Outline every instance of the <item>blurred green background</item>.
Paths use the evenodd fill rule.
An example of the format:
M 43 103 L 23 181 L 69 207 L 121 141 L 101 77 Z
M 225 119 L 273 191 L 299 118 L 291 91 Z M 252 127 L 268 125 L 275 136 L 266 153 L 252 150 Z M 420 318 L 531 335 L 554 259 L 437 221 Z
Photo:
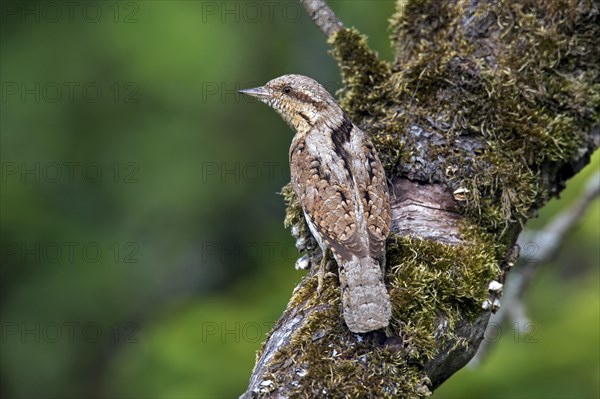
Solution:
M 287 154 L 292 132 L 271 109 L 236 94 L 238 88 L 253 87 L 285 73 L 301 73 L 316 78 L 332 92 L 341 87 L 338 72 L 323 37 L 296 2 L 174 1 L 23 2 L 3 1 L 0 8 L 1 148 L 1 370 L 0 395 L 7 398 L 87 397 L 162 398 L 235 398 L 245 389 L 260 343 L 285 306 L 294 286 L 305 273 L 293 269 L 297 254 L 290 235 L 283 227 L 284 203 L 277 193 L 289 178 Z M 515 335 L 511 325 L 502 328 L 502 337 L 481 368 L 463 370 L 435 393 L 434 398 L 588 398 L 600 396 L 599 297 L 599 206 L 596 202 L 554 263 L 544 266 L 527 295 L 529 315 L 538 328 L 534 342 Z M 335 1 L 331 4 L 342 20 L 370 36 L 370 45 L 391 60 L 387 29 L 394 1 Z M 561 200 L 551 202 L 531 224 L 538 228 L 577 197 L 584 182 L 600 164 L 596 155 L 593 164 L 570 183 Z

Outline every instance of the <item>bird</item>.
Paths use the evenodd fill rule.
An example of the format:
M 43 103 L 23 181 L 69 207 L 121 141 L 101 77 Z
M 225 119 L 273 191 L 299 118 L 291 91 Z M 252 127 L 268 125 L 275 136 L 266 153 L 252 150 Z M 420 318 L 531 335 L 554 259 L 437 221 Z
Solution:
M 271 80 L 261 87 L 239 90 L 243 94 L 254 97 L 276 110 L 295 132 L 289 150 L 290 172 L 292 186 L 300 202 L 308 227 L 323 252 L 323 256 L 318 273 L 318 289 L 320 293 L 329 255 L 332 254 L 338 266 L 344 320 L 349 330 L 355 333 L 365 333 L 384 328 L 389 325 L 391 314 L 390 298 L 384 282 L 385 254 L 385 243 L 390 231 L 391 215 L 388 187 L 384 169 L 373 144 L 368 135 L 355 125 L 328 91 L 314 79 L 302 75 L 288 74 Z

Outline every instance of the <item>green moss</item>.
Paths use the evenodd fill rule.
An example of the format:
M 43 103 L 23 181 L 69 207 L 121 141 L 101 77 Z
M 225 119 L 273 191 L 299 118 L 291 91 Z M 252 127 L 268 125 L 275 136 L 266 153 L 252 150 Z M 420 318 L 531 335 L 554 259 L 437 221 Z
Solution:
M 366 37 L 354 29 L 342 29 L 330 37 L 329 43 L 332 47 L 332 54 L 340 66 L 343 88 L 342 108 L 347 111 L 352 119 L 359 119 L 361 115 L 372 111 L 371 103 L 379 103 L 384 99 L 382 90 L 390 75 L 390 65 L 379 59 L 377 53 L 368 47 Z
M 389 275 L 389 290 L 393 305 L 393 331 L 405 341 L 410 343 L 408 354 L 412 361 L 423 362 L 436 356 L 438 348 L 434 330 L 438 320 L 442 318 L 448 323 L 448 334 L 443 339 L 458 340 L 452 333 L 455 322 L 466 316 L 475 316 L 480 313 L 482 304 L 488 297 L 487 284 L 498 277 L 499 269 L 496 258 L 495 245 L 484 241 L 470 241 L 463 245 L 450 245 L 408 237 L 394 237 L 389 240 L 388 257 L 392 266 Z
M 263 378 L 272 380 L 275 386 L 298 387 L 286 393 L 291 397 L 362 397 L 366 391 L 373 397 L 401 397 L 414 398 L 429 395 L 427 386 L 428 380 L 421 367 L 416 364 L 409 364 L 402 348 L 384 344 L 385 338 L 376 333 L 360 335 L 351 333 L 343 323 L 340 313 L 340 294 L 336 276 L 331 276 L 325 283 L 325 289 L 321 297 L 314 301 L 314 293 L 316 289 L 316 278 L 311 278 L 292 298 L 293 302 L 309 301 L 311 306 L 319 306 L 319 310 L 295 333 L 291 344 L 278 353 L 271 363 L 270 372 Z M 291 368 L 295 373 L 278 373 L 279 368 Z
M 391 19 L 394 45 L 397 51 L 396 64 L 391 66 L 380 60 L 367 46 L 365 37 L 354 30 L 342 30 L 331 38 L 332 52 L 340 66 L 345 86 L 341 99 L 342 105 L 358 124 L 371 135 L 390 178 L 405 176 L 417 181 L 445 183 L 450 189 L 467 188 L 463 212 L 476 225 L 483 227 L 500 239 L 514 225 L 521 225 L 556 192 L 547 191 L 549 177 L 556 175 L 589 135 L 590 128 L 600 120 L 600 72 L 596 61 L 600 56 L 596 41 L 600 34 L 600 24 L 590 1 L 549 1 L 526 5 L 507 0 L 493 6 L 486 2 L 475 5 L 466 0 L 456 3 L 425 0 L 399 2 L 399 11 Z M 468 30 L 460 28 L 466 15 L 474 19 Z M 493 43 L 501 34 L 502 40 Z
M 284 227 L 290 227 L 296 225 L 302 228 L 302 234 L 308 234 L 308 228 L 305 222 L 303 213 L 302 208 L 296 195 L 292 187 L 291 183 L 289 183 L 283 187 L 281 193 L 280 193 L 284 198 L 286 205 L 286 216 L 284 220 Z

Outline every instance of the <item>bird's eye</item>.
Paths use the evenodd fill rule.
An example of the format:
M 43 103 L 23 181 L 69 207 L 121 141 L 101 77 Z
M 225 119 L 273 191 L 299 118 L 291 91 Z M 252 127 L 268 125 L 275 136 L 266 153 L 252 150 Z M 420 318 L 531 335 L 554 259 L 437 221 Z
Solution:
M 283 88 L 283 92 L 286 94 L 289 94 L 292 90 L 290 86 L 286 86 Z

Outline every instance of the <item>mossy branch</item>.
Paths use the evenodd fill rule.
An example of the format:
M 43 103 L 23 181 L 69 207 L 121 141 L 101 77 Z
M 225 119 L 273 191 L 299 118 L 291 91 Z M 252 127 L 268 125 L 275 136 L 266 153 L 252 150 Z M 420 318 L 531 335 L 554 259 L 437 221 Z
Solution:
M 386 331 L 355 335 L 346 328 L 340 314 L 339 284 L 335 276 L 328 276 L 321 296 L 317 296 L 314 269 L 296 288 L 285 311 L 262 348 L 245 397 L 424 397 L 468 362 L 481 342 L 489 316 L 499 304 L 493 281 L 502 282 L 519 253 L 514 246 L 523 225 L 585 165 L 600 142 L 600 51 L 596 41 L 600 34 L 599 4 L 591 0 L 504 1 L 488 2 L 424 0 L 416 1 L 398 0 L 398 11 L 391 19 L 396 58 L 393 64 L 380 60 L 357 30 L 339 28 L 328 37 L 343 76 L 342 106 L 363 129 L 372 135 L 391 183 L 393 231 L 388 241 L 386 283 L 392 300 L 393 318 Z M 289 186 L 283 190 L 289 209 L 286 220 L 313 264 L 320 258 L 320 251 L 308 233 L 298 202 Z
M 527 317 L 523 301 L 524 294 L 532 281 L 538 273 L 539 267 L 552 261 L 569 234 L 578 224 L 587 210 L 600 196 L 600 170 L 586 181 L 584 190 L 578 199 L 565 210 L 553 217 L 551 221 L 542 229 L 538 231 L 525 230 L 519 237 L 518 244 L 536 255 L 527 257 L 519 264 L 517 269 L 509 274 L 506 284 L 507 288 L 503 293 L 501 309 L 490 317 L 487 336 L 493 336 L 495 328 L 511 321 L 517 323 L 518 327 L 523 333 L 527 333 L 530 322 Z M 476 366 L 483 363 L 494 343 L 488 340 L 482 342 L 475 356 L 468 365 Z

